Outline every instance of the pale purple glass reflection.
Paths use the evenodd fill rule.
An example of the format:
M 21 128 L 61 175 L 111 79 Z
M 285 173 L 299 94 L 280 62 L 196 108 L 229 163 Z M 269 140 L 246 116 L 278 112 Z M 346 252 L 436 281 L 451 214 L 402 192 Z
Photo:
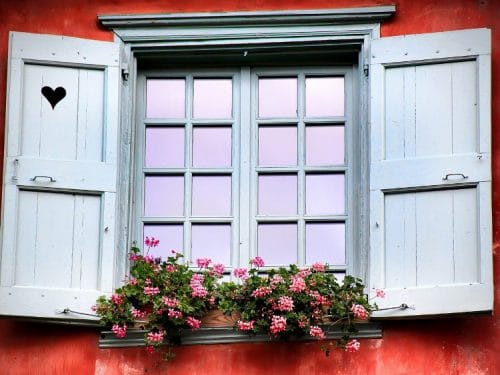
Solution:
M 156 257 L 162 257 L 163 260 L 172 255 L 172 250 L 175 250 L 176 252 L 183 253 L 183 225 L 168 224 L 170 225 L 144 225 L 144 237 L 154 237 L 160 240 L 160 243 L 158 247 L 154 247 L 149 250 L 149 255 Z M 146 247 L 144 251 L 146 253 Z
M 297 78 L 259 78 L 259 117 L 297 117 Z
M 231 127 L 195 127 L 193 130 L 193 167 L 201 167 L 199 168 L 210 167 L 214 168 L 219 167 L 231 167 Z
M 178 127 L 169 128 L 161 127 L 148 127 L 146 130 L 146 145 L 145 166 L 148 168 L 169 168 L 184 167 L 184 128 Z
M 194 79 L 194 86 L 193 113 L 193 118 L 216 118 L 227 119 L 232 117 L 232 79 Z
M 196 216 L 231 216 L 231 176 L 194 176 L 192 182 L 192 214 Z
M 280 127 L 266 127 L 259 127 L 259 166 L 278 166 L 297 165 L 297 128 L 295 127 L 284 126 Z
M 331 265 L 345 265 L 345 224 L 341 223 L 311 223 L 306 225 L 306 263 L 311 264 L 318 262 L 327 263 Z
M 226 224 L 216 225 L 193 224 L 192 227 L 192 242 L 191 261 L 194 262 L 198 258 L 210 258 L 215 263 L 221 263 L 226 265 L 230 265 L 231 241 L 231 226 Z
M 184 176 L 147 176 L 145 179 L 145 197 L 144 195 L 145 216 L 183 216 L 184 196 Z
M 297 212 L 297 175 L 260 175 L 258 179 L 258 213 L 261 215 L 295 215 Z
M 344 174 L 310 174 L 306 176 L 306 213 L 309 215 L 326 215 L 345 214 L 345 195 Z
M 258 255 L 262 257 L 267 265 L 273 266 L 282 265 L 288 265 L 297 263 L 297 224 L 260 224 L 258 227 Z
M 344 116 L 344 78 L 340 77 L 316 77 L 314 78 L 306 78 L 306 117 Z
M 146 116 L 149 118 L 185 118 L 185 79 L 148 79 L 147 82 Z
M 306 165 L 344 164 L 344 126 L 306 126 Z

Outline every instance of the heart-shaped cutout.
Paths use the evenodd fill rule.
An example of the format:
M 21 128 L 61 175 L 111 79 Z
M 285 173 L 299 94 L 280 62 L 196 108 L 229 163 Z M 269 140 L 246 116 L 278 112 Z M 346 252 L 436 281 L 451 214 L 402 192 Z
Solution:
M 47 86 L 44 86 L 41 90 L 42 95 L 46 98 L 51 105 L 53 109 L 55 108 L 56 104 L 60 102 L 66 95 L 66 90 L 62 87 L 57 87 L 54 91 L 51 87 Z

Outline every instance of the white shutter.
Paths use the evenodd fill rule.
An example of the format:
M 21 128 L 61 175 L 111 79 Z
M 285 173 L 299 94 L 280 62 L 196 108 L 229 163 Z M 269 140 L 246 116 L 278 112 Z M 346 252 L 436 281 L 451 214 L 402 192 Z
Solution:
M 10 36 L 10 47 L 7 98 L 6 142 L 3 184 L 2 247 L 0 270 L 0 314 L 49 318 L 81 318 L 84 316 L 58 313 L 65 308 L 88 313 L 97 296 L 112 290 L 115 249 L 115 215 L 119 89 L 119 49 L 117 44 L 66 37 L 12 32 Z M 51 89 L 58 102 L 49 103 Z M 65 88 L 66 96 L 61 97 L 59 87 Z M 50 87 L 45 89 L 47 97 L 42 94 L 42 87 Z
M 376 317 L 410 316 L 485 311 L 493 309 L 490 120 L 490 31 L 486 29 L 467 30 L 386 38 L 372 41 L 371 58 L 371 156 L 370 179 L 370 287 L 372 297 L 376 288 L 386 289 L 386 299 L 376 299 L 380 309 L 405 304 L 412 308 L 404 310 L 386 310 L 375 313 Z

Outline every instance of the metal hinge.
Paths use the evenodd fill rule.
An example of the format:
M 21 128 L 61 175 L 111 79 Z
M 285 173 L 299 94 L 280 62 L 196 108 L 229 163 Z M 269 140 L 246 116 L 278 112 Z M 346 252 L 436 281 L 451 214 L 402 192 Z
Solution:
M 122 77 L 124 81 L 128 81 L 129 75 L 129 69 L 128 64 L 122 64 L 121 73 L 122 73 Z
M 368 64 L 364 64 L 363 69 L 364 74 L 367 78 L 369 75 L 369 66 Z

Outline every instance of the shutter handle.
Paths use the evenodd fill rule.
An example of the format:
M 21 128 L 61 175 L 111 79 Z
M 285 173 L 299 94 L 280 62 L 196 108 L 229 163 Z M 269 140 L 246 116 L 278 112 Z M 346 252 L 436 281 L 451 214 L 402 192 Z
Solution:
M 461 173 L 449 173 L 451 174 L 446 174 L 443 178 L 443 180 L 449 180 L 449 177 L 452 176 L 460 176 L 464 179 L 468 179 L 468 176 L 465 175 Z
M 44 175 L 37 175 L 33 177 L 29 180 L 31 181 L 35 181 L 39 178 L 45 178 L 50 180 L 50 182 L 56 182 L 56 181 L 53 177 Z

